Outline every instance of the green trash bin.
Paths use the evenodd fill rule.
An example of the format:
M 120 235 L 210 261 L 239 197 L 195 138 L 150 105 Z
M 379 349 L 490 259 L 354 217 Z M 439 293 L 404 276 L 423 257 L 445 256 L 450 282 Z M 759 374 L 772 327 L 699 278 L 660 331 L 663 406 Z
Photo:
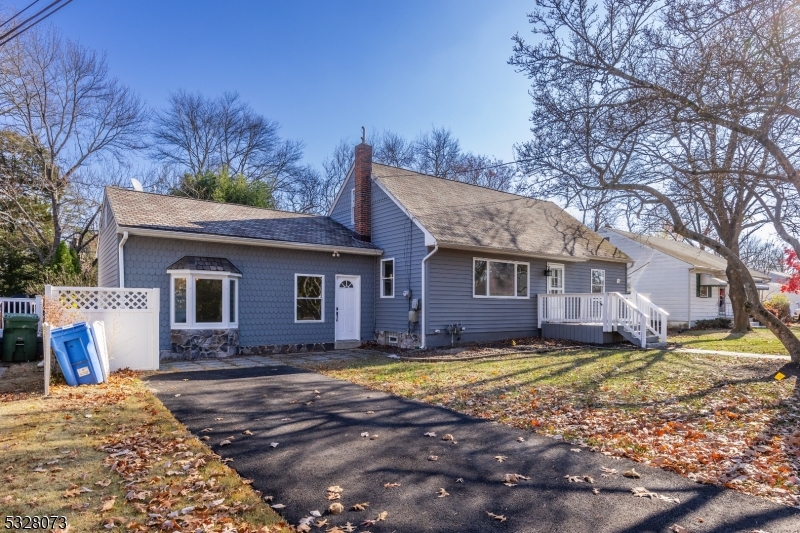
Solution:
M 17 362 L 32 361 L 36 360 L 37 345 L 38 315 L 34 314 L 5 314 L 3 317 L 3 341 L 2 360 L 6 362 Z

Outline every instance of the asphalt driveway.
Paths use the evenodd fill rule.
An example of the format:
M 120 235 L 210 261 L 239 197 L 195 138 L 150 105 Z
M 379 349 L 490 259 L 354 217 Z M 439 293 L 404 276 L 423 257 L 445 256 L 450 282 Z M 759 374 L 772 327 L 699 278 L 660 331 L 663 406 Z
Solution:
M 324 514 L 329 504 L 326 487 L 340 485 L 345 513 L 329 517 L 323 531 L 332 525 L 359 524 L 386 510 L 386 519 L 357 529 L 374 532 L 605 532 L 671 532 L 674 523 L 692 532 L 736 532 L 741 531 L 800 532 L 800 510 L 783 507 L 765 500 L 712 486 L 701 485 L 672 473 L 576 448 L 563 442 L 362 387 L 288 366 L 277 366 L 164 374 L 149 377 L 149 384 L 165 405 L 195 434 L 211 436 L 208 444 L 244 477 L 254 480 L 253 486 L 287 508 L 280 510 L 292 525 L 316 509 Z M 640 486 L 669 499 L 637 497 L 630 490 Z M 531 477 L 512 487 L 503 484 L 505 473 Z M 571 482 L 564 476 L 591 476 L 595 483 Z M 620 474 L 634 466 L 642 479 L 629 479 Z M 351 505 L 370 502 L 366 511 L 350 511 Z M 604 477 L 602 468 L 617 470 L 618 474 Z M 488 516 L 487 511 L 507 518 L 502 522 Z M 456 443 L 440 438 L 451 433 Z M 442 487 L 450 496 L 437 497 Z M 231 445 L 219 444 L 232 436 Z M 435 431 L 436 438 L 423 435 Z M 387 489 L 384 484 L 400 483 Z

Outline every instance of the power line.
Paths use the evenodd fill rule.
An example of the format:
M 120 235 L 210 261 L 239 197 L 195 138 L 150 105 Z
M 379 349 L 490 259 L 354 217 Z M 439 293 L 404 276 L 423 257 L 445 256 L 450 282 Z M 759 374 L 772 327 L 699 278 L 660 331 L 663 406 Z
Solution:
M 2 47 L 13 39 L 18 37 L 33 27 L 42 22 L 55 13 L 73 1 L 71 0 L 54 0 L 53 2 L 4 34 L 0 36 L 0 47 Z M 26 23 L 32 20 L 34 21 L 27 26 L 23 27 Z M 35 18 L 49 10 L 43 17 Z M 57 4 L 62 4 L 51 10 L 50 9 Z
M 31 7 L 40 1 L 41 0 L 35 0 L 32 2 L 27 6 L 23 9 L 12 16 L 5 22 L 1 24 L 0 23 L 0 28 L 1 28 L 5 26 L 14 20 L 21 15 Z

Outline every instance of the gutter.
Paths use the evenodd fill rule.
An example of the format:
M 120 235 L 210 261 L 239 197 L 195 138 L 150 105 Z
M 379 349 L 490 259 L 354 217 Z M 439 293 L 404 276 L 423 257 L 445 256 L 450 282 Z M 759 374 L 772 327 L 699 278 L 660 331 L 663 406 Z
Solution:
M 122 239 L 118 246 L 118 270 L 119 288 L 125 288 L 124 279 L 124 245 L 128 239 L 129 235 L 128 231 L 124 231 Z
M 270 240 L 264 239 L 241 237 L 208 234 L 134 227 L 127 226 L 127 234 L 161 238 L 169 238 L 187 240 L 194 240 L 206 242 L 218 242 L 228 244 L 242 244 L 267 247 L 312 251 L 319 251 L 327 253 L 338 252 L 344 254 L 358 255 L 379 256 L 383 254 L 383 250 L 378 249 L 303 243 L 299 242 Z
M 426 309 L 427 305 L 426 294 L 426 264 L 429 258 L 437 252 L 439 248 L 438 242 L 434 244 L 434 249 L 423 258 L 421 262 L 421 295 L 422 305 L 421 336 L 420 350 L 426 348 L 426 318 L 427 314 Z

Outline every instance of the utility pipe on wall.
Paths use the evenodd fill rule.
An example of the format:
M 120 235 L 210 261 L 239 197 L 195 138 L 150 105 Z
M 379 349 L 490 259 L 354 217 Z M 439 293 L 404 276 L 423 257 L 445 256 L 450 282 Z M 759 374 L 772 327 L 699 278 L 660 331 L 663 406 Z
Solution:
M 427 315 L 426 308 L 427 304 L 426 295 L 426 264 L 429 258 L 435 254 L 438 250 L 438 242 L 434 244 L 434 249 L 421 260 L 421 297 L 422 305 L 421 334 L 421 343 L 420 348 L 426 348 L 426 329 Z
M 125 288 L 124 279 L 124 254 L 123 249 L 129 235 L 127 231 L 125 231 L 121 240 L 118 247 L 118 270 L 119 288 Z

